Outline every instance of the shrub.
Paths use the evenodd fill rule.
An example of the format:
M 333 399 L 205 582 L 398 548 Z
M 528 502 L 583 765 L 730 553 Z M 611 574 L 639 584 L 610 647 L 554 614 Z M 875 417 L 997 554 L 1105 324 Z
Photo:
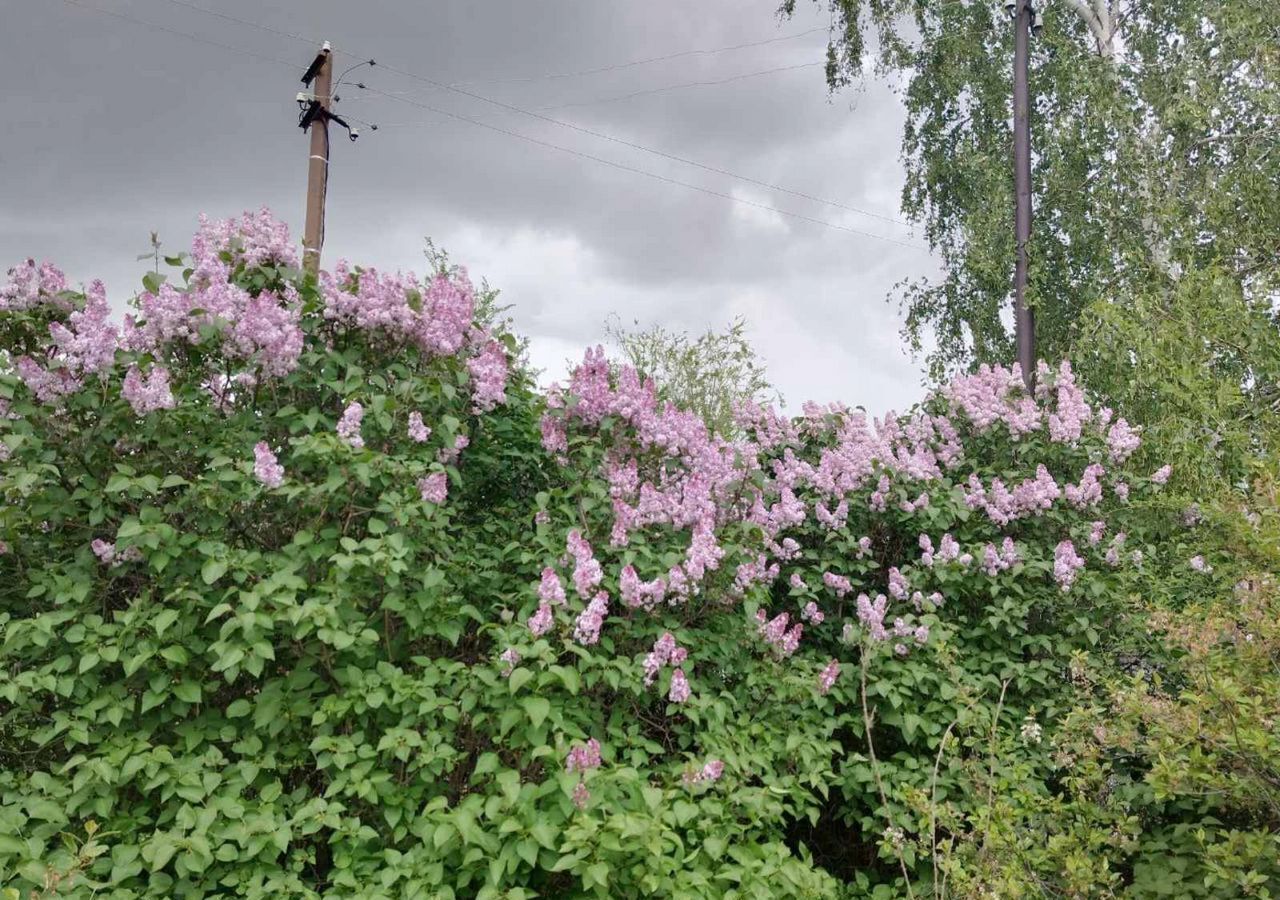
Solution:
M 999 757 L 1010 772 L 1048 772 L 1051 742 L 1037 740 L 1116 664 L 1150 653 L 1125 580 L 1164 561 L 1133 514 L 1164 478 L 1125 469 L 1138 437 L 1076 389 L 1070 367 L 1043 371 L 1035 398 L 1005 369 L 986 369 L 950 384 L 909 416 L 870 421 L 858 410 L 811 407 L 793 421 L 761 407 L 742 408 L 729 438 L 659 396 L 655 384 L 591 351 L 566 385 L 538 394 L 515 356 L 516 337 L 475 323 L 476 295 L 462 272 L 443 269 L 425 280 L 350 267 L 304 278 L 285 231 L 265 214 L 201 226 L 177 285 L 152 277 L 122 330 L 111 325 L 100 285 L 76 293 L 52 267 L 18 266 L 0 297 L 0 327 L 11 364 L 0 380 L 5 398 L 0 701 L 0 868 L 14 890 L 106 897 L 295 896 L 425 897 L 646 896 L 895 896 L 966 878 L 966 856 L 992 824 L 993 740 L 1019 729 Z

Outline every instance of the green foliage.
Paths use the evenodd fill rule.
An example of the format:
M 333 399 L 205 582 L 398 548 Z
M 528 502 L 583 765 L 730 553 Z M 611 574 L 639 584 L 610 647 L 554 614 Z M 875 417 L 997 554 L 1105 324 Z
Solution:
M 1031 71 L 1034 212 L 1029 297 L 1035 309 L 1039 350 L 1044 359 L 1074 358 L 1084 383 L 1151 431 L 1147 446 L 1163 458 L 1179 457 L 1178 476 L 1201 500 L 1267 459 L 1276 439 L 1276 383 L 1280 333 L 1273 306 L 1280 274 L 1280 159 L 1273 136 L 1280 130 L 1280 5 L 1249 0 L 1065 0 L 1037 3 L 1045 28 L 1032 42 Z M 881 73 L 901 76 L 907 117 L 902 144 L 907 173 L 902 209 L 921 223 L 945 270 L 938 279 L 903 285 L 904 336 L 917 351 L 928 347 L 931 370 L 938 379 L 978 362 L 1007 363 L 1014 355 L 1007 323 L 1013 265 L 1011 129 L 1012 26 L 999 3 L 940 0 L 836 0 L 828 77 L 833 90 L 862 78 L 864 49 L 874 52 Z
M 745 319 L 737 318 L 723 331 L 710 329 L 695 338 L 684 332 L 673 332 L 656 325 L 642 331 L 635 322 L 630 330 L 615 318 L 605 325 L 608 335 L 627 363 L 656 382 L 663 398 L 698 414 L 712 431 L 723 434 L 734 432 L 734 411 L 739 405 L 775 402 L 781 399 L 770 383 L 763 362 L 747 337 Z
M 119 371 L 149 354 L 122 347 L 112 372 L 44 405 L 15 372 L 0 372 L 3 508 L 0 517 L 0 889 L 74 897 L 823 897 L 966 896 L 1051 882 L 1083 896 L 1090 886 L 1133 885 L 1162 846 L 1184 858 L 1186 878 L 1215 876 L 1224 886 L 1267 875 L 1262 820 L 1229 819 L 1202 838 L 1181 813 L 1185 788 L 1152 765 L 1112 760 L 1101 748 L 1075 771 L 1061 760 L 1087 711 L 1104 707 L 1136 666 L 1170 680 L 1186 677 L 1150 630 L 1138 598 L 1155 584 L 1175 610 L 1218 581 L 1189 574 L 1181 508 L 1156 481 L 1109 461 L 1111 450 L 1096 418 L 1072 441 L 1039 426 L 1014 437 L 1004 425 L 976 426 L 946 394 L 932 397 L 916 418 L 871 429 L 855 414 L 837 408 L 788 423 L 764 413 L 729 441 L 708 434 L 696 415 L 659 406 L 631 371 L 600 361 L 605 383 L 547 399 L 516 365 L 502 405 L 477 413 L 468 363 L 335 318 L 318 283 L 286 267 L 234 265 L 230 278 L 245 290 L 298 297 L 304 343 L 298 368 L 215 395 L 208 389 L 231 362 L 214 339 L 165 346 L 175 405 L 140 416 L 122 396 Z M 966 499 L 970 476 L 1017 486 L 1043 470 L 1064 486 L 1106 461 L 1105 500 L 1081 508 L 1064 500 L 1000 526 Z M 575 635 L 589 589 L 574 588 L 545 633 L 530 628 L 545 568 L 568 572 L 566 536 L 575 532 L 593 547 L 612 606 L 596 642 Z M 648 608 L 627 602 L 626 571 L 670 576 L 695 553 L 689 508 L 709 524 L 716 554 L 686 592 Z M 50 328 L 86 301 L 69 292 L 49 303 L 0 312 L 4 345 L 13 356 L 45 352 Z M 677 512 L 615 537 L 630 471 Z M 879 641 L 853 597 L 892 591 L 896 570 L 920 596 L 896 598 L 885 627 L 905 616 L 897 637 Z M 675 697 L 670 665 L 646 685 L 645 657 L 667 632 L 687 651 L 688 700 Z M 768 621 L 798 621 L 810 602 L 823 612 L 790 651 L 766 640 Z M 1107 563 L 1092 520 L 1146 555 L 1141 565 Z M 924 561 L 920 536 L 950 535 L 977 560 Z M 1072 539 L 1086 563 L 1065 592 L 1055 571 L 1055 546 Z M 338 418 L 353 399 L 365 408 L 359 448 L 337 434 Z M 1011 538 L 1019 556 L 998 572 L 983 571 L 983 548 Z M 254 466 L 259 441 L 275 449 L 285 476 L 276 488 Z M 1120 810 L 1095 798 L 1118 771 L 1136 799 Z M 1247 765 L 1269 779 L 1270 738 L 1253 729 Z M 840 470 L 845 513 L 823 520 L 831 495 L 817 472 Z M 569 771 L 569 751 L 598 740 L 601 765 Z M 449 479 L 445 502 L 424 500 L 417 480 L 441 472 Z M 1161 826 L 1133 851 L 1135 814 Z M 1041 399 L 1047 409 L 1080 411 L 1059 375 L 1063 399 Z M 433 429 L 425 444 L 407 433 L 413 411 Z M 1267 711 L 1265 692 L 1237 705 L 1254 717 Z M 539 433 L 558 424 L 565 444 L 548 451 Z M 1248 691 L 1251 682 L 1223 673 L 1218 690 Z M 1196 753 L 1232 751 L 1224 730 Z M 1194 771 L 1193 789 L 1212 783 L 1212 762 Z M 849 578 L 849 594 L 823 586 L 828 574 Z M 959 454 L 930 470 L 944 444 Z M 498 332 L 510 356 L 518 339 Z

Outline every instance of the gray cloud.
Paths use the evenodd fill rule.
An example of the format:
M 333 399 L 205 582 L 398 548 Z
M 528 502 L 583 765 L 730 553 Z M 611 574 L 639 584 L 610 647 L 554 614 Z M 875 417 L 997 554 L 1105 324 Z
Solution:
M 325 259 L 345 257 L 387 268 L 422 269 L 422 240 L 427 235 L 504 292 L 520 326 L 532 336 L 534 361 L 559 375 L 564 358 L 601 339 L 608 314 L 690 330 L 716 326 L 742 314 L 791 408 L 808 398 L 901 408 L 920 395 L 918 367 L 900 350 L 897 308 L 883 301 L 894 283 L 933 272 L 934 262 L 923 251 L 797 220 L 624 171 L 419 109 L 410 100 L 718 193 L 916 244 L 906 228 L 646 154 L 429 86 L 380 67 L 362 68 L 355 76 L 393 98 L 345 87 L 340 112 L 384 126 L 353 144 L 335 139 Z M 0 149 L 0 259 L 55 259 L 76 279 L 102 276 L 119 304 L 134 291 L 147 264 L 133 261 L 156 228 L 170 251 L 184 247 L 200 211 L 222 216 L 268 204 L 301 232 L 307 139 L 294 125 L 299 71 L 53 0 L 11 14 L 0 37 L 1 112 L 8 136 Z M 213 10 L 284 31 L 329 38 L 335 45 L 441 81 L 472 81 L 462 87 L 529 110 L 822 60 L 822 33 L 718 54 L 704 53 L 582 77 L 491 82 L 609 65 L 688 49 L 720 47 L 799 33 L 826 23 L 818 8 L 802 6 L 795 21 L 778 24 L 773 0 L 625 3 L 513 2 L 432 4 L 190 0 Z M 902 106 L 883 84 L 828 98 L 820 66 L 547 111 L 554 118 L 840 203 L 895 216 L 903 174 L 898 159 Z M 169 0 L 82 0 L 91 5 L 303 67 L 315 49 L 309 44 L 197 12 Z

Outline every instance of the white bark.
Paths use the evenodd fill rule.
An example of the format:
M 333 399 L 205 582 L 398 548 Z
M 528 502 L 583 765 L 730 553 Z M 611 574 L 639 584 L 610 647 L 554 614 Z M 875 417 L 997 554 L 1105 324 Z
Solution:
M 1092 4 L 1086 0 L 1062 0 L 1065 6 L 1077 14 L 1087 26 L 1095 41 L 1099 55 L 1114 61 L 1116 55 L 1114 41 L 1115 35 L 1114 20 L 1109 9 L 1108 0 L 1095 0 Z

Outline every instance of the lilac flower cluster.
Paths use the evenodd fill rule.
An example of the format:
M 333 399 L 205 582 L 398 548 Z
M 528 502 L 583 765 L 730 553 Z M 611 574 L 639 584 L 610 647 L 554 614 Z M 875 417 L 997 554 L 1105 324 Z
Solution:
M 408 423 L 408 435 L 413 442 L 418 443 L 425 443 L 430 439 L 431 431 L 430 427 L 426 426 L 421 413 L 417 411 L 410 412 Z
M 838 660 L 832 659 L 821 671 L 818 678 L 820 694 L 825 695 L 829 692 L 834 685 L 840 673 L 840 664 Z
M 601 746 L 596 738 L 591 738 L 584 744 L 577 745 L 570 749 L 566 762 L 566 772 L 571 773 L 577 772 L 582 773 L 600 767 L 602 762 L 601 755 Z
M 344 442 L 354 449 L 362 449 L 365 445 L 361 430 L 364 411 L 362 405 L 354 400 L 345 409 L 337 425 L 337 433 Z
M 1069 540 L 1064 540 L 1055 547 L 1053 572 L 1055 580 L 1064 592 L 1069 591 L 1079 572 L 1085 565 L 1085 561 L 1077 555 L 1073 543 Z
M 278 462 L 277 458 L 267 442 L 261 441 L 254 446 L 255 463 L 254 468 L 254 474 L 256 479 L 268 488 L 277 488 L 283 483 L 284 469 Z
M 678 646 L 675 637 L 669 632 L 665 632 L 654 644 L 651 650 L 646 656 L 643 662 L 643 666 L 645 674 L 644 683 L 646 687 L 651 685 L 663 667 L 667 665 L 680 666 L 687 657 L 687 650 Z
M 421 499 L 435 505 L 440 505 L 444 503 L 447 497 L 448 489 L 448 483 L 447 474 L 441 470 L 419 479 L 417 485 Z
M 130 404 L 136 415 L 144 416 L 156 410 L 174 408 L 176 401 L 170 389 L 168 370 L 160 366 L 153 366 L 145 378 L 136 366 L 131 366 L 125 376 L 120 395 Z
M 609 598 L 606 592 L 600 591 L 590 602 L 577 618 L 574 629 L 574 637 L 577 642 L 585 646 L 597 644 L 603 623 L 608 614 L 609 606 Z
M 724 769 L 724 763 L 717 759 L 710 759 L 696 772 L 686 773 L 683 780 L 686 785 L 691 785 L 701 783 L 712 783 L 718 781 L 722 776 Z
M 779 658 L 790 657 L 798 648 L 804 629 L 803 624 L 798 622 L 791 626 L 789 613 L 782 612 L 770 620 L 764 610 L 760 609 L 756 612 L 757 630 L 765 644 L 771 647 Z

